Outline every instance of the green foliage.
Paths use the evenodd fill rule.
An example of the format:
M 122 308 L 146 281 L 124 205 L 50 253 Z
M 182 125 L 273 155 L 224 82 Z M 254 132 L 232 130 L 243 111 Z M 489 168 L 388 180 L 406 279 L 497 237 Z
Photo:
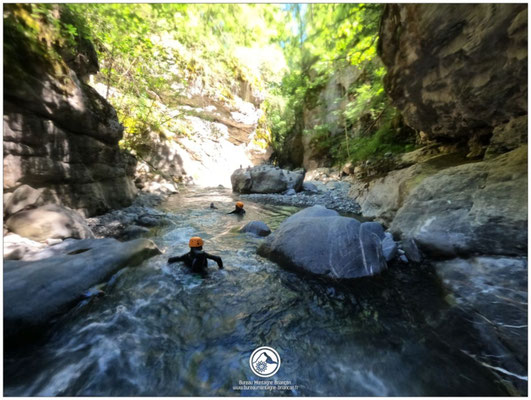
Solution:
M 309 4 L 305 6 L 296 4 L 288 6 L 293 16 L 293 33 L 286 43 L 285 52 L 290 70 L 283 80 L 280 92 L 285 98 L 285 106 L 272 110 L 272 135 L 275 151 L 279 153 L 286 151 L 283 147 L 287 137 L 302 134 L 311 136 L 311 144 L 317 156 L 339 164 L 349 161 L 357 162 L 372 157 L 377 157 L 387 152 L 398 152 L 406 149 L 406 144 L 392 144 L 401 141 L 394 137 L 394 126 L 389 122 L 397 112 L 390 105 L 383 87 L 384 67 L 376 55 L 379 21 L 383 6 L 379 4 Z M 336 99 L 323 98 L 322 93 L 338 72 L 348 69 L 355 77 Z M 304 126 L 305 116 L 310 115 L 318 117 L 316 126 Z
M 357 163 L 369 159 L 378 159 L 383 158 L 386 153 L 393 153 L 391 154 L 401 153 L 413 150 L 415 146 L 414 142 L 407 137 L 405 138 L 397 137 L 395 127 L 396 111 L 392 110 L 385 113 L 385 109 L 382 123 L 376 132 L 355 138 L 346 143 L 342 141 L 340 145 L 334 148 L 334 158 L 337 164 L 341 165 L 347 162 Z
M 279 82 L 283 67 L 281 61 L 283 57 L 278 41 L 286 32 L 285 16 L 279 5 L 231 4 L 93 4 L 82 3 L 67 5 L 72 12 L 85 17 L 99 56 L 101 73 L 96 78 L 96 82 L 105 87 L 105 96 L 117 110 L 119 118 L 126 128 L 123 146 L 132 150 L 148 139 L 150 132 L 161 133 L 169 137 L 189 134 L 183 123 L 176 125 L 174 107 L 181 104 L 180 97 L 189 85 L 194 85 L 205 94 L 218 101 L 232 103 L 234 90 L 242 81 L 250 83 L 253 88 L 265 91 L 271 83 Z
M 135 151 L 147 146 L 155 133 L 169 139 L 191 135 L 191 128 L 184 112 L 178 112 L 176 107 L 183 104 L 183 93 L 192 86 L 194 91 L 221 103 L 234 103 L 234 93 L 244 84 L 267 95 L 261 105 L 262 116 L 258 122 L 256 138 L 261 145 L 270 144 L 276 154 L 281 154 L 295 135 L 310 135 L 312 145 L 317 153 L 337 164 L 380 156 L 386 152 L 405 151 L 409 143 L 407 139 L 398 139 L 392 121 L 397 112 L 389 104 L 383 88 L 385 69 L 375 53 L 382 4 L 299 4 L 277 5 L 255 4 L 157 4 L 71 3 L 62 5 L 44 4 L 6 5 L 4 11 L 5 53 L 4 68 L 11 68 L 9 59 L 18 59 L 20 64 L 27 55 L 19 49 L 27 47 L 42 57 L 57 74 L 64 69 L 63 59 L 66 51 L 74 55 L 87 40 L 94 42 L 100 65 L 100 72 L 93 82 L 115 108 L 126 129 L 122 147 Z M 353 75 L 344 83 L 336 77 L 343 70 Z M 337 93 L 337 98 L 330 98 L 331 93 Z M 341 87 L 334 92 L 333 85 Z

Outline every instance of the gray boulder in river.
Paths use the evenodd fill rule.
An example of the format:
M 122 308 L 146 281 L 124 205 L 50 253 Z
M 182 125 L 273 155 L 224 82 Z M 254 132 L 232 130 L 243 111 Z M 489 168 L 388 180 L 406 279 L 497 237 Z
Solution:
M 269 165 L 262 165 L 247 169 L 239 169 L 235 170 L 231 177 L 232 188 L 234 192 L 243 193 L 281 193 L 291 189 L 295 190 L 296 192 L 301 191 L 305 174 L 304 170 L 291 171 L 282 169 Z
M 377 274 L 386 269 L 387 265 L 382 250 L 383 229 L 379 230 L 375 228 L 376 223 L 361 223 L 355 219 L 341 216 L 335 211 L 317 205 L 303 210 L 286 219 L 279 227 L 258 249 L 259 254 L 287 267 L 336 278 L 357 278 Z
M 245 226 L 240 229 L 240 232 L 249 233 L 253 234 L 257 236 L 268 236 L 271 232 L 270 228 L 264 222 L 260 221 L 252 221 L 248 223 Z
M 103 282 L 120 269 L 137 263 L 161 252 L 151 240 L 139 239 L 127 242 L 120 242 L 114 239 L 85 239 L 59 244 L 59 252 L 49 251 L 57 246 L 46 249 L 48 258 L 32 261 L 5 261 L 3 274 L 4 284 L 4 335 L 11 336 L 26 329 L 44 324 L 57 314 L 66 311 L 80 299 L 84 291 L 97 284 Z

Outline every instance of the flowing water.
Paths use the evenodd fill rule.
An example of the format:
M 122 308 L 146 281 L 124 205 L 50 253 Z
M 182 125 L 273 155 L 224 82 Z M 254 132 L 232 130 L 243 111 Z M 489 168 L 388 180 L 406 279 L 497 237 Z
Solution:
M 232 209 L 236 198 L 226 189 L 191 189 L 173 197 L 160 207 L 171 215 L 174 225 L 154 230 L 152 238 L 165 253 L 119 271 L 104 288 L 106 295 L 81 304 L 59 319 L 40 343 L 15 349 L 6 348 L 4 367 L 4 395 L 31 396 L 79 395 L 88 396 L 284 395 L 339 396 L 494 395 L 505 394 L 503 387 L 494 380 L 492 374 L 455 349 L 449 348 L 438 336 L 433 322 L 445 307 L 440 289 L 429 269 L 393 265 L 383 276 L 346 283 L 336 283 L 289 272 L 255 254 L 261 240 L 237 232 L 245 222 L 255 219 L 263 220 L 274 230 L 286 217 L 296 212 L 297 208 L 246 203 L 247 214 L 243 219 L 226 213 Z M 209 276 L 205 279 L 191 274 L 180 264 L 166 265 L 167 257 L 186 253 L 189 236 L 200 235 L 205 241 L 205 251 L 223 257 L 225 269 L 221 270 L 211 261 Z M 273 378 L 258 378 L 249 368 L 249 356 L 258 346 L 272 346 L 281 356 L 281 367 Z M 236 389 L 240 381 L 259 380 L 290 381 L 290 387 L 279 391 Z M 218 210 L 208 208 L 212 201 Z

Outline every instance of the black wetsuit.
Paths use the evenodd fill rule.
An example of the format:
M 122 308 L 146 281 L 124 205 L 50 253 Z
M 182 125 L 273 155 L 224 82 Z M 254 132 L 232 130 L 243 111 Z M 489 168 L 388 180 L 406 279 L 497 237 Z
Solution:
M 237 208 L 231 212 L 227 214 L 232 214 L 243 215 L 247 212 L 242 208 L 235 207 Z
M 207 273 L 208 263 L 208 259 L 214 260 L 218 265 L 219 269 L 223 269 L 223 264 L 222 259 L 218 256 L 212 255 L 202 251 L 202 248 L 192 248 L 190 252 L 183 255 L 182 256 L 172 257 L 168 259 L 168 263 L 178 262 L 180 261 L 184 262 L 186 266 L 190 268 L 192 272 L 197 273 L 204 275 Z

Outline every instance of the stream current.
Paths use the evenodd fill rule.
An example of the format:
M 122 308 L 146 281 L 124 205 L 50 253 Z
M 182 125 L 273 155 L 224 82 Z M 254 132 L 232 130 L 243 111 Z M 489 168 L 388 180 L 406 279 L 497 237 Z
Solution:
M 393 265 L 382 276 L 340 283 L 290 272 L 255 254 L 261 239 L 237 232 L 247 221 L 262 220 L 274 231 L 284 219 L 299 209 L 292 207 L 245 202 L 247 213 L 243 218 L 226 214 L 233 209 L 236 198 L 228 189 L 192 189 L 173 196 L 159 207 L 173 221 L 172 225 L 152 230 L 152 239 L 166 253 L 121 270 L 104 286 L 105 296 L 81 303 L 65 315 L 57 319 L 41 341 L 33 345 L 4 349 L 4 396 L 198 396 L 233 395 L 358 396 L 503 395 L 507 393 L 490 372 L 441 340 L 434 323 L 445 308 L 444 296 L 435 276 L 428 266 Z M 188 238 L 199 234 L 205 241 L 205 251 L 222 257 L 226 269 L 218 270 L 215 262 L 209 261 L 209 276 L 205 279 L 189 273 L 181 263 L 167 265 L 167 257 L 188 252 Z M 249 368 L 249 356 L 259 346 L 271 346 L 281 356 L 281 366 L 275 377 L 259 378 Z M 289 381 L 292 387 L 278 391 L 238 389 L 239 382 L 255 380 Z M 212 201 L 219 209 L 208 208 Z

